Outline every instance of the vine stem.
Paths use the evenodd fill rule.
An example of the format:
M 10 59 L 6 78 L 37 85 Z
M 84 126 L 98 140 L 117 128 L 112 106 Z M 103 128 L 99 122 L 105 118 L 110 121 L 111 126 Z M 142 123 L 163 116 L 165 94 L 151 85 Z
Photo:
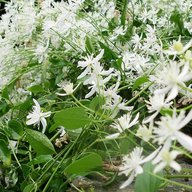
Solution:
M 165 175 L 165 177 L 169 179 L 170 178 L 192 178 L 192 175 Z
M 13 147 L 11 145 L 11 149 L 14 157 L 19 167 L 20 167 L 22 170 L 21 165 L 16 155 Z
M 48 188 L 51 181 L 59 168 L 67 156 L 74 146 L 82 134 L 84 130 L 83 130 L 79 136 L 78 136 L 74 142 L 69 148 L 68 150 L 63 157 L 60 162 L 55 169 L 48 181 L 42 192 L 46 192 L 46 191 Z
M 155 177 L 160 179 L 169 183 L 171 183 L 178 186 L 190 189 L 192 189 L 192 186 L 191 186 L 181 183 L 171 180 L 165 178 L 160 176 L 148 171 L 146 171 L 147 173 Z
M 152 82 L 151 82 L 143 89 L 130 100 L 127 102 L 126 101 L 126 105 L 130 104 L 131 103 L 136 99 L 146 90 L 154 83 Z
M 101 117 L 102 117 L 107 120 L 113 121 L 115 120 L 103 114 L 101 114 L 89 108 L 84 105 L 72 94 L 71 95 L 72 97 L 77 103 L 78 104 L 85 109 L 100 116 Z

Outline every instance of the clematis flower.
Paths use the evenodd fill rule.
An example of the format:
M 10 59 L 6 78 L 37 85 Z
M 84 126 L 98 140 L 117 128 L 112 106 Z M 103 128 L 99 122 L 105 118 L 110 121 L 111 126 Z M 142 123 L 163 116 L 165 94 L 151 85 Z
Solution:
M 179 92 L 180 86 L 185 87 L 186 87 L 185 82 L 187 82 L 192 79 L 192 73 L 187 62 L 186 64 L 185 62 L 184 66 L 179 63 L 173 62 L 172 60 L 169 65 L 164 67 L 162 70 L 158 70 L 155 75 L 151 76 L 150 79 L 150 80 L 155 82 L 163 87 L 162 89 L 158 89 L 153 93 L 158 94 L 166 94 L 168 93 L 166 100 L 168 102 L 175 98 L 178 94 Z
M 65 91 L 65 93 L 56 93 L 57 95 L 62 96 L 71 95 L 74 91 L 75 89 L 73 87 L 73 83 L 64 81 L 64 82 L 59 83 L 61 84 L 57 84 L 59 87 Z
M 165 142 L 164 146 L 163 147 L 158 154 L 154 159 L 152 162 L 153 165 L 156 165 L 153 171 L 155 173 L 156 173 L 162 170 L 166 167 L 168 166 L 173 168 L 175 170 L 179 172 L 181 169 L 181 167 L 175 160 L 178 155 L 182 153 L 180 152 L 175 150 L 171 151 L 170 152 L 171 144 L 170 142 Z
M 180 172 L 181 168 L 181 167 L 175 160 L 178 155 L 181 154 L 180 152 L 175 150 L 171 151 L 165 150 L 167 149 L 162 149 L 155 159 L 151 162 L 154 164 L 157 164 L 156 167 L 155 167 L 153 172 L 156 173 L 162 170 L 167 166 L 169 166 L 173 168 L 175 170 L 179 172 Z
M 131 122 L 132 116 L 130 113 L 126 113 L 128 114 L 124 114 L 122 117 L 118 118 L 116 122 L 111 125 L 111 127 L 115 128 L 116 130 L 117 128 L 118 133 L 113 134 L 106 137 L 106 138 L 111 139 L 117 138 L 120 134 L 121 133 L 125 130 L 130 128 L 138 123 L 139 113 L 137 113 L 137 114 L 133 120 Z
M 159 148 L 152 153 L 148 156 L 144 158 L 144 156 L 142 156 L 143 148 L 139 147 L 137 147 L 133 149 L 133 150 L 130 154 L 123 157 L 123 162 L 121 166 L 119 167 L 120 175 L 123 174 L 130 177 L 120 186 L 120 189 L 124 188 L 132 183 L 133 179 L 139 174 L 141 174 L 143 173 L 143 169 L 141 165 L 149 161 L 150 161 L 155 158 L 155 157 L 158 153 L 160 149 L 161 148 Z
M 147 123 L 153 120 L 159 113 L 162 108 L 167 108 L 173 103 L 171 102 L 167 102 L 169 101 L 165 100 L 165 94 L 156 94 L 152 96 L 150 96 L 149 101 L 146 101 L 147 105 L 148 103 L 147 107 L 149 111 L 149 113 L 153 113 L 152 115 L 148 117 L 143 120 L 143 123 Z
M 136 135 L 142 139 L 146 142 L 148 142 L 152 137 L 152 125 L 151 123 L 148 129 L 145 125 L 140 125 L 138 130 L 137 131 Z
M 166 54 L 171 55 L 180 55 L 184 53 L 192 46 L 192 40 L 190 40 L 184 47 L 181 41 L 181 37 L 180 35 L 178 41 L 173 41 L 173 43 L 169 50 L 164 51 Z
M 170 143 L 175 140 L 179 142 L 182 146 L 191 152 L 192 152 L 192 138 L 182 132 L 181 133 L 181 129 L 191 121 L 192 117 L 192 109 L 185 117 L 185 111 L 181 111 L 179 115 L 177 115 L 176 110 L 175 108 L 173 111 L 173 115 L 171 116 L 165 116 L 161 117 L 161 121 L 158 121 L 157 124 L 159 126 L 154 128 L 154 132 L 155 136 L 154 137 L 154 141 L 157 141 L 159 145 L 166 143 Z
M 99 61 L 103 56 L 104 52 L 104 50 L 101 50 L 101 51 L 94 59 L 93 55 L 89 55 L 86 57 L 84 57 L 84 61 L 79 61 L 78 63 L 78 67 L 82 68 L 83 69 L 85 70 L 78 76 L 78 79 L 80 79 L 91 73 L 92 71 L 93 66 L 98 65 Z
M 28 119 L 26 122 L 27 125 L 38 125 L 39 128 L 40 124 L 41 123 L 43 127 L 42 132 L 43 133 L 45 132 L 47 124 L 46 118 L 50 116 L 51 114 L 50 110 L 49 112 L 42 112 L 41 108 L 38 102 L 34 99 L 33 100 L 35 104 L 33 107 L 33 111 L 27 115 L 27 119 Z

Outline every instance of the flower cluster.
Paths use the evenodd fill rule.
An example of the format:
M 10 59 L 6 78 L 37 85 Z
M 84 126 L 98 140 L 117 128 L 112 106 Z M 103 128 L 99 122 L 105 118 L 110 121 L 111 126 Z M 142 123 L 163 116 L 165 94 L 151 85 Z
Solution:
M 44 191 L 43 185 L 49 192 L 56 188 L 51 180 L 61 178 L 58 183 L 63 182 L 63 172 L 67 183 L 70 179 L 69 174 L 75 175 L 79 173 L 88 174 L 99 166 L 102 157 L 103 161 L 110 162 L 117 157 L 122 159 L 118 169 L 120 175 L 124 175 L 129 178 L 119 187 L 124 188 L 132 183 L 137 176 L 144 173 L 144 165 L 148 162 L 152 162 L 154 175 L 168 167 L 181 172 L 182 167 L 177 160 L 178 155 L 184 156 L 192 151 L 192 139 L 186 130 L 190 129 L 192 117 L 192 29 L 191 0 L 170 1 L 156 0 L 131 1 L 105 0 L 88 1 L 84 0 L 75 0 L 61 1 L 47 0 L 39 1 L 13 0 L 5 4 L 5 13 L 0 17 L 0 115 L 1 121 L 0 130 L 3 140 L 0 144 L 0 151 L 6 151 L 8 155 L 0 153 L 0 159 L 4 165 L 11 164 L 21 167 L 32 166 L 30 170 L 36 171 L 23 176 L 22 190 L 26 191 L 28 187 L 32 188 L 37 182 L 42 184 L 34 186 L 35 190 Z M 54 169 L 54 173 L 50 180 L 42 180 L 39 169 L 44 170 L 47 160 L 58 163 L 58 167 Z M 72 169 L 75 164 L 87 159 L 93 156 L 98 160 L 97 164 L 76 172 Z M 128 150 L 121 149 L 125 142 L 132 141 L 131 145 L 127 146 Z M 52 144 L 55 139 L 59 149 L 55 150 Z M 67 190 L 63 183 L 60 190 Z M 23 160 L 17 159 L 26 154 Z M 46 171 L 52 167 L 51 162 Z M 31 181 L 29 185 L 25 186 L 27 181 Z M 28 146 L 30 151 L 25 152 Z M 60 164 L 64 171 L 59 169 Z M 22 155 L 16 155 L 21 151 Z M 12 147 L 11 143 L 16 143 Z M 129 154 L 124 153 L 129 150 Z M 70 147 L 66 147 L 69 143 Z

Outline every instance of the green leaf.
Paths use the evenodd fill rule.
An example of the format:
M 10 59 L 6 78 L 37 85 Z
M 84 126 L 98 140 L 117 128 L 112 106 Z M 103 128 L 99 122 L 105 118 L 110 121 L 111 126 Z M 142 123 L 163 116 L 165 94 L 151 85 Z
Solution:
M 121 25 L 125 26 L 126 17 L 127 9 L 128 4 L 129 0 L 123 0 L 122 6 L 123 4 L 122 8 L 121 19 Z
M 11 163 L 11 154 L 9 149 L 7 143 L 5 143 L 5 141 L 0 139 L 0 159 L 3 163 L 5 166 L 9 166 Z
M 94 53 L 95 51 L 93 44 L 91 40 L 87 35 L 86 38 L 86 43 L 85 41 L 86 46 L 86 50 L 90 53 Z
M 138 78 L 137 78 L 134 83 L 132 89 L 133 91 L 146 82 L 150 81 L 149 80 L 147 76 L 143 76 Z
M 55 153 L 55 150 L 50 140 L 42 133 L 34 130 L 28 129 L 26 129 L 26 134 L 27 134 L 26 138 L 34 150 L 39 154 L 51 154 Z
M 68 166 L 64 171 L 67 175 L 74 175 L 72 174 L 79 175 L 84 175 L 97 168 L 102 166 L 102 159 L 100 155 L 99 157 L 99 155 L 95 153 L 90 153 L 92 154 L 87 155 L 82 158 L 75 161 Z
M 60 128 L 58 127 L 62 125 L 55 123 L 54 125 L 53 123 L 49 129 L 49 132 L 51 132 L 55 130 L 56 128 Z
M 127 154 L 131 152 L 135 146 L 136 141 L 137 142 L 135 138 L 134 134 L 129 134 L 129 136 L 125 138 L 122 138 L 119 142 L 119 146 L 121 154 Z
M 30 184 L 28 185 L 24 188 L 23 192 L 32 192 L 36 191 L 35 188 L 36 188 L 34 184 Z
M 1 93 L 2 98 L 7 99 L 5 100 L 9 100 L 9 92 L 8 87 L 5 87 L 2 91 L 2 95 Z
M 62 126 L 63 126 L 67 129 L 77 129 L 83 127 L 89 123 L 91 122 L 91 120 L 87 115 L 84 109 L 80 107 L 74 107 L 72 108 L 68 108 L 61 111 L 55 114 L 54 118 L 55 124 Z
M 143 174 L 138 175 L 136 179 L 135 186 L 135 192 L 143 192 L 143 189 L 145 189 L 145 191 L 150 192 L 157 192 L 160 187 L 160 186 L 163 182 L 163 181 L 156 177 L 150 174 L 149 173 L 149 172 L 153 172 L 153 170 L 154 166 L 150 163 L 152 162 L 149 162 L 145 164 L 143 168 L 144 170 Z M 162 174 L 161 173 L 157 174 L 162 176 Z
M 31 98 L 27 98 L 23 103 L 19 103 L 15 105 L 13 109 L 17 109 L 21 112 L 25 112 L 24 113 L 29 110 L 31 110 L 31 108 L 33 104 L 32 99 Z
M 30 87 L 29 86 L 28 91 L 29 91 L 33 93 L 37 93 L 44 92 L 44 90 L 41 85 L 35 85 Z
M 6 134 L 4 130 L 6 129 L 2 130 L 0 130 L 0 139 L 4 141 L 4 142 L 8 144 L 8 140 L 7 133 Z
M 122 72 L 122 58 L 120 58 L 116 59 L 113 63 L 112 61 L 112 67 Z
M 42 163 L 47 162 L 53 159 L 51 155 L 40 155 L 38 156 L 34 159 L 32 163 L 34 164 L 38 164 Z
M 160 110 L 160 114 L 164 116 L 168 115 L 171 116 L 172 116 L 173 112 L 173 110 L 168 108 L 163 108 Z
M 184 29 L 183 17 L 181 13 L 179 11 L 175 10 L 172 14 L 170 18 L 170 21 L 174 23 L 176 26 L 180 33 L 182 33 Z
M 101 42 L 99 42 L 101 48 L 104 49 L 104 53 L 103 57 L 104 57 L 110 60 L 115 59 L 113 60 L 118 59 L 118 57 L 116 53 L 107 46 Z
M 8 123 L 8 130 L 10 134 L 13 139 L 17 140 L 21 138 L 23 134 L 23 127 L 21 123 L 19 121 L 15 120 L 10 120 Z
M 8 103 L 7 104 L 6 100 L 2 99 L 0 102 L 0 117 L 7 113 L 9 111 L 10 107 Z
M 95 96 L 90 103 L 89 106 L 92 110 L 97 111 L 102 110 L 102 106 L 105 102 L 104 98 L 100 96 Z

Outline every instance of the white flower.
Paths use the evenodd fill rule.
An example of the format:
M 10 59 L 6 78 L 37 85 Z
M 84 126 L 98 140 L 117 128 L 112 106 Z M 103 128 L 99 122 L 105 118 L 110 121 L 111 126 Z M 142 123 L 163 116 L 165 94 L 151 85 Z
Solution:
M 104 53 L 104 50 L 100 50 L 102 51 L 94 58 L 93 59 L 93 55 L 89 56 L 84 60 L 86 61 L 79 61 L 78 63 L 78 67 L 85 68 L 85 69 L 78 77 L 78 79 L 82 78 L 86 76 L 86 80 L 84 80 L 83 84 L 86 85 L 91 85 L 88 87 L 90 90 L 91 91 L 87 94 L 86 94 L 85 98 L 88 98 L 92 96 L 93 94 L 98 93 L 101 95 L 103 95 L 105 88 L 105 84 L 110 81 L 110 80 L 112 76 L 116 76 L 118 74 L 113 73 L 114 69 L 115 68 L 109 68 L 108 70 L 104 70 L 103 65 L 102 67 L 99 61 L 102 57 Z
M 123 157 L 123 162 L 121 166 L 119 168 L 120 173 L 118 174 L 123 174 L 130 177 L 120 186 L 121 189 L 126 187 L 127 186 L 131 184 L 134 178 L 135 177 L 139 174 L 141 174 L 143 173 L 143 169 L 141 165 L 147 162 L 152 160 L 157 154 L 158 153 L 160 148 L 159 148 L 152 153 L 148 156 L 144 158 L 142 155 L 143 149 L 144 148 L 138 147 L 137 147 L 133 149 L 133 150 L 130 154 Z
M 148 128 L 144 125 L 140 125 L 138 130 L 137 131 L 136 135 L 142 139 L 146 142 L 148 142 L 152 137 L 152 128 L 151 124 L 149 128 Z
M 33 106 L 33 111 L 27 115 L 27 119 L 28 119 L 26 123 L 28 125 L 33 125 L 31 124 L 38 125 L 39 127 L 41 121 L 42 127 L 43 125 L 42 133 L 44 133 L 47 125 L 46 119 L 45 118 L 50 116 L 51 114 L 50 110 L 49 112 L 42 112 L 41 108 L 38 102 L 34 99 L 33 100 L 35 104 L 35 106 Z
M 139 114 L 138 112 L 136 116 L 131 122 L 132 116 L 130 113 L 126 113 L 128 114 L 125 114 L 121 117 L 117 119 L 117 120 L 113 125 L 112 123 L 112 127 L 118 129 L 119 132 L 123 132 L 124 130 L 129 128 L 137 124 L 138 122 Z
M 170 50 L 163 51 L 167 54 L 170 55 L 178 55 L 182 54 L 189 49 L 192 45 L 192 40 L 190 40 L 184 47 L 183 44 L 181 42 L 181 37 L 180 35 L 178 41 L 173 41 L 173 44 L 170 48 Z
M 176 114 L 176 110 L 174 108 L 173 113 L 173 115 L 171 116 L 165 116 L 161 117 L 161 121 L 158 121 L 157 123 L 158 127 L 154 128 L 154 132 L 155 136 L 154 141 L 157 141 L 159 144 L 170 143 L 174 140 L 176 140 L 184 147 L 188 150 L 192 152 L 192 138 L 189 136 L 180 131 L 181 129 L 191 121 L 192 117 L 192 109 L 185 117 L 185 112 L 183 111 L 181 111 L 179 115 Z
M 171 61 L 169 65 L 164 67 L 161 71 L 161 69 L 157 71 L 156 75 L 150 77 L 151 82 L 152 81 L 154 81 L 158 84 L 164 87 L 164 88 L 156 90 L 154 93 L 157 94 L 167 94 L 168 92 L 168 96 L 166 100 L 167 102 L 173 99 L 178 95 L 179 91 L 179 86 L 181 86 L 186 87 L 185 82 L 186 82 L 192 79 L 192 73 L 190 70 L 188 63 L 185 63 L 184 66 L 179 63 L 177 63 L 173 61 Z
M 140 49 L 142 45 L 141 43 L 142 37 L 142 35 L 139 36 L 138 34 L 134 34 L 132 37 L 131 42 L 133 43 L 134 49 L 133 48 L 134 52 L 136 49 Z
M 169 106 L 173 103 L 171 102 L 167 102 L 165 99 L 165 94 L 156 94 L 152 96 L 150 96 L 149 101 L 146 101 L 147 105 L 148 103 L 147 107 L 150 113 L 157 111 L 159 111 L 163 108 L 169 108 Z
M 104 50 L 101 50 L 101 51 L 94 59 L 93 55 L 88 56 L 84 58 L 86 60 L 82 61 L 79 61 L 78 63 L 78 67 L 85 68 L 85 69 L 78 77 L 78 79 L 85 77 L 86 75 L 91 73 L 92 71 L 93 66 L 98 65 L 99 61 L 102 57 L 104 53 Z
M 133 126 L 137 124 L 138 123 L 139 113 L 137 113 L 137 114 L 133 120 L 131 122 L 132 116 L 130 113 L 126 113 L 128 114 L 125 114 L 121 117 L 116 120 L 117 121 L 110 126 L 116 129 L 117 129 L 118 133 L 113 134 L 106 137 L 106 138 L 111 139 L 117 138 L 120 134 L 121 133 L 125 130 L 128 129 Z
M 123 27 L 123 26 L 119 26 L 115 28 L 111 37 L 110 36 L 110 40 L 112 40 L 112 41 L 118 38 L 119 35 L 123 35 L 121 36 L 125 35 L 125 34 L 127 30 L 128 29 Z
M 156 94 L 152 96 L 150 96 L 149 101 L 146 101 L 147 105 L 148 103 L 147 107 L 149 111 L 149 113 L 155 112 L 154 114 L 144 119 L 143 123 L 147 123 L 153 120 L 158 114 L 162 108 L 169 108 L 169 106 L 173 103 L 171 102 L 167 102 L 169 101 L 165 100 L 165 94 Z
M 9 141 L 9 147 L 14 150 L 18 150 L 17 149 L 17 145 L 18 141 L 10 140 Z M 18 151 L 16 151 L 16 152 L 17 152 Z
M 126 71 L 136 71 L 140 74 L 142 74 L 146 69 L 146 68 L 150 66 L 149 60 L 150 59 L 139 54 L 126 51 L 122 53 L 122 69 Z
M 64 81 L 59 84 L 58 85 L 59 87 L 65 91 L 65 93 L 64 94 L 58 93 L 56 93 L 57 95 L 62 96 L 71 95 L 74 91 L 73 87 L 73 83 Z
M 170 152 L 167 148 L 168 147 L 163 147 L 163 148 L 159 153 L 156 158 L 152 161 L 153 164 L 157 164 L 156 167 L 155 167 L 153 172 L 156 173 L 162 170 L 167 166 L 169 166 L 173 168 L 174 169 L 179 172 L 181 170 L 181 166 L 175 161 L 174 161 L 179 154 L 182 154 L 178 151 L 174 150 Z
M 48 57 L 48 53 L 49 49 L 48 51 L 49 42 L 48 40 L 46 46 L 42 44 L 38 44 L 36 50 L 35 51 L 35 55 L 38 59 L 38 62 L 41 63 Z

